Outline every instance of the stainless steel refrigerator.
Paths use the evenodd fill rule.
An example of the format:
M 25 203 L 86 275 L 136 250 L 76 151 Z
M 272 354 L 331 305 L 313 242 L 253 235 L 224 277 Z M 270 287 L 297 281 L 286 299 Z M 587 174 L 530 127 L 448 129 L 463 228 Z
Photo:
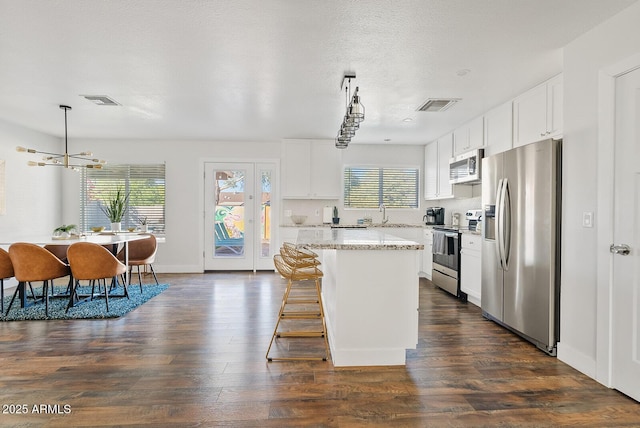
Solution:
M 559 339 L 560 222 L 561 194 L 561 141 L 549 139 L 517 148 L 483 159 L 482 164 L 483 237 L 482 242 L 482 282 L 481 305 L 484 316 L 517 333 L 551 355 L 556 355 L 556 344 Z

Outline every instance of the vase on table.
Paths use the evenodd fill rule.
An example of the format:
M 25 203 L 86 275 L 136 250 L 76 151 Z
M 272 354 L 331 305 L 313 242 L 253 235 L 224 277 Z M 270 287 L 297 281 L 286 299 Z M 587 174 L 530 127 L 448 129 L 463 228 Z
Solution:
M 121 230 L 121 222 L 113 222 L 115 223 L 111 223 L 111 231 L 116 232 L 120 232 Z

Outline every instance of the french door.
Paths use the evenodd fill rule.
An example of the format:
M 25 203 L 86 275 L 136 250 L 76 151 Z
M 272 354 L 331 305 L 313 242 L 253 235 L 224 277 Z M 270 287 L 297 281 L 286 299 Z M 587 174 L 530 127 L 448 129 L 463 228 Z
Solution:
M 255 163 L 251 162 L 233 163 L 220 163 L 206 162 L 205 167 L 205 237 L 204 270 L 263 270 L 272 269 L 273 227 L 271 220 L 274 216 L 272 205 L 276 166 L 272 163 Z

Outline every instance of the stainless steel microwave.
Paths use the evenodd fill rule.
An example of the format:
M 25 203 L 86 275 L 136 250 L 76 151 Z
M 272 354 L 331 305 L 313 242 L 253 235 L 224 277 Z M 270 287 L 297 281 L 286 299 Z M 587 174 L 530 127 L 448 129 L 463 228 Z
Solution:
M 484 153 L 483 149 L 476 149 L 451 158 L 449 164 L 449 175 L 451 184 L 458 184 L 465 183 L 469 184 L 478 183 L 481 181 L 481 160 Z

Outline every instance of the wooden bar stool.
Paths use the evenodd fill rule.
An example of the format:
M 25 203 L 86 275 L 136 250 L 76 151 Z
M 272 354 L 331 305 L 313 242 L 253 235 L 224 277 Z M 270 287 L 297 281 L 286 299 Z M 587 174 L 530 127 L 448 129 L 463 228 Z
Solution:
M 327 361 L 329 357 L 329 350 L 324 312 L 321 295 L 320 283 L 323 273 L 318 267 L 320 263 L 317 258 L 305 251 L 300 251 L 293 246 L 282 247 L 280 254 L 274 256 L 274 263 L 277 270 L 283 278 L 287 279 L 287 285 L 278 315 L 278 319 L 266 355 L 267 361 L 290 360 L 318 360 Z M 270 357 L 270 352 L 276 338 L 312 338 L 315 337 L 322 337 L 324 342 L 324 356 L 304 355 Z M 282 322 L 296 322 L 291 329 L 284 329 Z M 304 320 L 316 320 L 310 328 Z M 306 285 L 309 281 L 313 281 L 313 287 Z

